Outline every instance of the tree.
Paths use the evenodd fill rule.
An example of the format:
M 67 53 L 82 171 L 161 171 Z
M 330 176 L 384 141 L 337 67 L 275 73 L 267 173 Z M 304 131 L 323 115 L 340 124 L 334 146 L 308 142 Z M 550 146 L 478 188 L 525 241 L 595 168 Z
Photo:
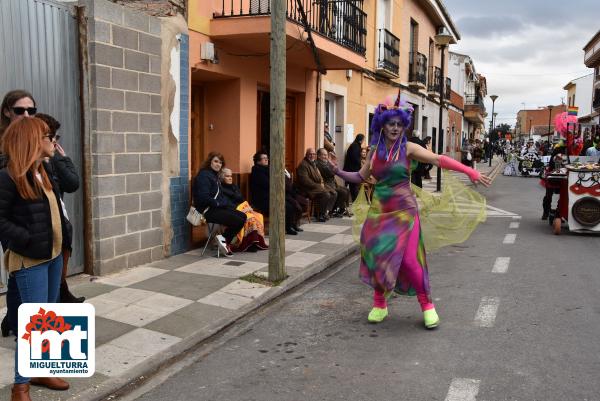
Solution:
M 501 125 L 496 126 L 496 130 L 504 135 L 512 130 L 510 124 L 505 123 L 499 124 Z

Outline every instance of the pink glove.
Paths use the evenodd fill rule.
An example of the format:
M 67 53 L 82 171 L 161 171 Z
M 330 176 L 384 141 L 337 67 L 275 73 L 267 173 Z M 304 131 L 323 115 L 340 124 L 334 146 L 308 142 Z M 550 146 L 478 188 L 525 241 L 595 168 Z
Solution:
M 457 171 L 465 174 L 469 177 L 471 181 L 475 182 L 480 178 L 481 174 L 477 171 L 449 157 L 442 155 L 439 159 L 439 164 L 441 168 Z
M 360 172 L 348 172 L 341 170 L 337 167 L 334 169 L 334 173 L 340 177 L 345 181 L 350 183 L 359 184 L 363 182 L 364 180 L 362 176 L 361 177 Z

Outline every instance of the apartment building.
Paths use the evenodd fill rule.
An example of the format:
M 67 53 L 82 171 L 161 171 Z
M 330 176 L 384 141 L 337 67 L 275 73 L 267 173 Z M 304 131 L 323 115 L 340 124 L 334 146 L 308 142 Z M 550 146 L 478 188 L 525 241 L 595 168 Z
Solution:
M 592 111 L 592 104 L 593 86 L 594 74 L 591 73 L 570 81 L 562 88 L 567 91 L 567 106 L 573 106 L 578 107 L 578 119 L 580 127 L 583 130 L 591 128 L 592 123 L 592 119 L 591 115 Z
M 584 62 L 587 67 L 594 69 L 593 75 L 592 96 L 592 111 L 590 114 L 590 124 L 594 126 L 594 130 L 595 132 L 600 124 L 600 31 L 598 31 L 583 48 L 584 52 Z
M 330 71 L 322 77 L 319 98 L 324 100 L 319 107 L 319 126 L 326 122 L 335 129 L 336 152 L 341 155 L 357 133 L 362 133 L 369 136 L 369 125 L 375 109 L 387 96 L 395 97 L 399 92 L 402 99 L 412 104 L 415 109 L 413 123 L 407 132 L 415 131 L 422 137 L 431 136 L 436 142 L 439 130 L 440 86 L 443 85 L 444 93 L 442 117 L 442 130 L 444 134 L 444 150 L 451 148 L 451 131 L 445 130 L 448 126 L 448 111 L 451 95 L 451 81 L 448 77 L 448 48 L 446 47 L 444 57 L 445 69 L 441 71 L 441 48 L 435 44 L 435 36 L 442 27 L 451 35 L 451 45 L 461 38 L 444 4 L 438 0 L 377 0 L 364 3 L 366 16 L 366 61 L 363 69 L 351 69 L 344 71 Z M 318 131 L 318 141 L 322 144 L 322 132 Z

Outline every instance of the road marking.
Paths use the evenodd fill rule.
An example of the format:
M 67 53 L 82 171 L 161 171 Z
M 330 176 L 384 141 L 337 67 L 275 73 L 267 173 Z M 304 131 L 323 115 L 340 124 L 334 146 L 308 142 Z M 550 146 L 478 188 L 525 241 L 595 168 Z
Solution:
M 508 269 L 510 261 L 510 257 L 497 257 L 492 270 L 492 273 L 506 273 Z
M 484 297 L 481 302 L 477 311 L 475 318 L 475 325 L 482 327 L 493 327 L 495 320 L 500 301 L 500 299 L 496 297 Z
M 521 218 L 521 216 L 513 216 L 512 218 L 516 220 L 520 220 Z
M 475 379 L 461 378 L 454 378 L 451 383 L 450 388 L 444 401 L 475 401 L 477 395 L 479 391 L 480 380 Z
M 520 225 L 520 223 L 518 222 L 511 222 L 509 226 L 510 229 L 518 229 Z
M 503 244 L 514 244 L 516 240 L 516 234 L 506 234 L 503 241 Z

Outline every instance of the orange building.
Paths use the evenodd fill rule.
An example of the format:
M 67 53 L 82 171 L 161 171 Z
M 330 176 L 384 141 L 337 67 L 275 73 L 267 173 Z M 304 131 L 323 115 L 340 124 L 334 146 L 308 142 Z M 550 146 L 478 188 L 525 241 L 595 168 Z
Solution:
M 555 106 L 548 106 L 540 109 L 520 110 L 517 115 L 517 121 L 515 125 L 515 133 L 516 139 L 532 136 L 547 136 L 549 132 L 553 134 L 554 132 L 554 120 L 556 116 L 566 111 L 566 105 L 563 104 Z
M 451 35 L 451 43 L 455 43 L 461 38 L 442 2 L 438 0 L 372 0 L 364 3 L 367 16 L 366 33 L 366 65 L 359 71 L 329 71 L 322 79 L 320 98 L 325 100 L 320 106 L 319 127 L 326 121 L 335 129 L 336 152 L 341 155 L 357 133 L 369 134 L 370 121 L 376 106 L 389 96 L 395 97 L 400 90 L 402 99 L 412 104 L 415 110 L 413 125 L 408 132 L 416 132 L 419 136 L 436 138 L 440 129 L 439 124 L 440 101 L 439 96 L 441 84 L 444 88 L 442 131 L 446 132 L 448 125 L 448 107 L 450 99 L 450 80 L 447 76 L 449 48 L 445 48 L 445 69 L 441 72 L 441 51 L 434 38 L 441 27 Z M 449 131 L 444 140 L 444 149 L 452 142 Z M 318 131 L 320 144 L 322 140 L 322 133 Z
M 221 1 L 189 0 L 188 21 L 190 32 L 191 101 L 190 174 L 194 175 L 204 157 L 212 150 L 224 153 L 227 164 L 239 178 L 243 186 L 252 165 L 252 156 L 257 150 L 269 148 L 269 105 L 270 2 L 266 0 L 247 0 Z M 302 7 L 294 0 L 287 0 L 288 16 L 286 24 L 287 44 L 286 158 L 286 167 L 293 171 L 304 155 L 305 149 L 316 145 L 317 119 L 317 100 L 320 90 L 317 70 L 360 69 L 364 66 L 367 16 L 362 9 L 362 0 L 350 0 L 318 2 L 301 0 Z M 305 30 L 306 24 L 311 28 L 313 48 Z

